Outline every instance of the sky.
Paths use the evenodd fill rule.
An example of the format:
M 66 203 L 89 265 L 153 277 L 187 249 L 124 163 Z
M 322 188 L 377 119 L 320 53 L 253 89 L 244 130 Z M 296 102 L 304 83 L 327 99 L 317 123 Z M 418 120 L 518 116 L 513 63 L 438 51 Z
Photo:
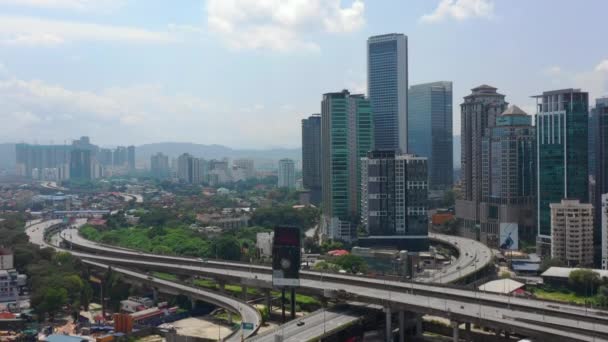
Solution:
M 409 36 L 409 84 L 445 80 L 454 82 L 454 134 L 459 135 L 460 115 L 459 105 L 472 88 L 481 84 L 495 85 L 508 101 L 533 114 L 535 101 L 529 97 L 547 90 L 576 87 L 590 92 L 591 99 L 608 94 L 608 50 L 605 21 L 608 5 L 606 0 L 585 0 L 574 8 L 569 0 L 173 0 L 0 0 L 0 142 L 61 143 L 88 134 L 94 143 L 106 146 L 174 141 L 224 145 L 236 148 L 300 147 L 301 143 L 301 119 L 320 110 L 321 94 L 346 89 L 356 92 L 366 92 L 366 39 L 371 35 L 398 32 Z

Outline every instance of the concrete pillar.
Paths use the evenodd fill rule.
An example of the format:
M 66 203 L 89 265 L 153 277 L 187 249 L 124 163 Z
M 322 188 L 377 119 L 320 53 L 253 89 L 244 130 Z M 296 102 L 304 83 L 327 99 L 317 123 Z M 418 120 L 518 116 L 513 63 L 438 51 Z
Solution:
M 415 322 L 416 326 L 415 331 L 415 336 L 417 337 L 421 337 L 423 333 L 423 329 L 422 325 L 423 321 L 423 315 L 419 314 L 417 314 L 415 318 Z
M 472 323 L 469 322 L 465 323 L 465 329 L 467 333 L 470 333 L 471 331 L 471 324 Z
M 510 332 L 506 331 L 504 332 L 505 338 L 506 339 L 508 339 L 506 340 L 510 339 Z
M 156 288 L 152 288 L 152 290 L 153 300 L 155 304 L 158 304 L 158 289 Z
M 231 311 L 227 311 L 228 321 L 231 326 L 233 322 L 232 312 Z
M 225 283 L 223 282 L 218 282 L 218 285 L 220 293 L 224 293 L 225 289 Z
M 248 295 L 248 290 L 247 286 L 242 286 L 242 291 L 243 299 L 246 303 Z
M 459 323 L 456 321 L 451 321 L 451 325 L 453 329 L 453 342 L 459 342 Z
M 191 304 L 191 308 L 194 309 L 196 308 L 196 299 L 192 297 L 190 298 Z
M 385 317 L 386 323 L 386 328 L 385 337 L 386 341 L 392 341 L 392 328 L 391 324 L 392 324 L 391 320 L 392 316 L 391 308 L 387 306 L 386 308 L 385 306 L 386 319 Z
M 405 312 L 402 310 L 400 310 L 398 314 L 399 334 L 399 342 L 405 342 L 405 328 L 406 330 L 405 321 Z

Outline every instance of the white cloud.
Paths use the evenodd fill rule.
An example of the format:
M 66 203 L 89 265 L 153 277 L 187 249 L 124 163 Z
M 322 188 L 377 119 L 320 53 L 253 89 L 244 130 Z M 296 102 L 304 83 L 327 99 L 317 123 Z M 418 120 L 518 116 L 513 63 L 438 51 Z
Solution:
M 423 15 L 420 20 L 424 22 L 438 22 L 443 20 L 452 18 L 460 21 L 472 18 L 492 18 L 494 11 L 494 5 L 493 0 L 441 0 L 436 9 L 431 14 Z
M 547 76 L 551 76 L 553 77 L 558 76 L 562 74 L 562 70 L 560 66 L 549 66 L 551 67 L 547 67 L 544 71 L 543 69 L 543 74 L 545 74 Z
M 207 24 L 210 31 L 218 36 L 230 47 L 234 49 L 269 49 L 277 51 L 307 50 L 314 51 L 319 49 L 318 45 L 308 37 L 312 34 L 320 32 L 337 33 L 346 33 L 356 31 L 364 25 L 364 4 L 362 0 L 355 0 L 348 6 L 343 6 L 340 0 L 267 0 L 263 1 L 253 0 L 208 0 L 206 9 L 207 15 Z
M 138 43 L 167 43 L 176 40 L 168 32 L 151 31 L 139 28 L 123 26 L 114 26 L 68 21 L 52 20 L 29 17 L 15 16 L 0 16 L 0 43 L 7 45 L 36 46 L 54 46 L 69 42 L 82 41 L 112 41 Z
M 596 66 L 595 70 L 601 72 L 608 72 L 608 59 L 604 59 Z
M 188 141 L 202 143 L 213 143 L 235 146 L 261 147 L 274 145 L 278 141 L 290 142 L 297 147 L 299 134 L 299 117 L 292 108 L 270 108 L 262 103 L 254 103 L 247 109 L 232 108 L 224 103 L 217 105 L 193 95 L 180 93 L 169 94 L 158 84 L 149 84 L 108 88 L 97 91 L 76 90 L 38 80 L 29 81 L 12 78 L 5 80 L 0 79 L 0 101 L 3 113 L 0 117 L 0 141 L 61 141 L 88 134 L 96 143 L 113 145 L 120 144 L 137 144 L 164 141 Z M 259 120 L 261 112 L 266 120 Z
M 34 8 L 55 9 L 83 11 L 102 10 L 113 10 L 123 6 L 126 0 L 0 0 L 0 5 L 6 5 L 28 7 Z

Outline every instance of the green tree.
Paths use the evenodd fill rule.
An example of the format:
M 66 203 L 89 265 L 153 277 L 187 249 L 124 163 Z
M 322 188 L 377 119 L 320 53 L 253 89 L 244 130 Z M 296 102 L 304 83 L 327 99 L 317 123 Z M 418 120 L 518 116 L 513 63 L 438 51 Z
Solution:
M 568 282 L 571 289 L 580 294 L 593 295 L 598 289 L 601 282 L 600 275 L 596 272 L 590 269 L 578 269 L 571 272 L 569 276 Z
M 346 254 L 348 255 L 339 256 L 332 261 L 343 269 L 347 271 L 355 274 L 360 272 L 364 273 L 367 272 L 368 265 L 363 258 L 350 254 Z
M 241 260 L 241 247 L 238 241 L 235 237 L 231 236 L 222 236 L 217 238 L 213 241 L 215 254 L 218 258 L 226 260 Z
M 545 271 L 551 267 L 564 267 L 566 266 L 564 262 L 562 260 L 553 258 L 544 258 L 541 263 L 539 270 L 541 273 Z

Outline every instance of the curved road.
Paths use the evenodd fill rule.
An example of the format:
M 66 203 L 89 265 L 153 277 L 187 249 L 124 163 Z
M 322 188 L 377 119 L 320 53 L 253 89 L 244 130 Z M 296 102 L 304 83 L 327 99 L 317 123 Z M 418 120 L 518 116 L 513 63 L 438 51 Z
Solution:
M 325 274 L 317 272 L 302 272 L 301 288 L 318 293 L 326 289 L 342 290 L 356 297 L 359 302 L 378 303 L 398 307 L 402 305 L 413 311 L 449 317 L 464 322 L 480 322 L 484 325 L 505 327 L 533 335 L 560 337 L 566 340 L 597 341 L 606 341 L 608 336 L 608 317 L 605 312 L 567 305 L 559 305 L 549 302 L 497 295 L 488 293 L 416 283 L 406 283 L 373 279 L 345 275 Z M 271 287 L 271 276 L 269 267 L 246 265 L 224 262 L 206 262 L 188 258 L 157 256 L 97 245 L 79 237 L 76 230 L 65 231 L 62 237 L 75 244 L 85 243 L 90 248 L 97 248 L 99 252 L 120 255 L 120 257 L 89 255 L 89 258 L 115 264 L 131 265 L 142 268 L 163 270 L 188 274 L 198 274 L 245 283 L 254 281 L 265 287 Z M 157 260 L 142 260 L 151 257 Z
M 182 294 L 190 296 L 196 299 L 216 305 L 224 308 L 240 315 L 244 322 L 249 322 L 254 324 L 254 330 L 244 330 L 240 329 L 232 333 L 226 340 L 229 341 L 239 341 L 244 337 L 248 337 L 255 334 L 261 323 L 261 316 L 255 308 L 246 303 L 229 296 L 224 296 L 218 293 L 165 280 L 150 276 L 144 273 L 113 266 L 113 270 L 134 279 L 161 289 L 167 289 L 174 294 Z M 49 247 L 61 251 L 65 250 L 47 243 L 44 238 L 44 234 L 46 229 L 62 222 L 62 220 L 50 220 L 31 224 L 26 230 L 31 242 L 41 247 Z M 95 259 L 96 256 L 84 253 L 69 251 L 72 255 L 85 259 L 84 262 L 100 268 L 108 268 L 108 265 L 99 261 L 95 262 L 87 259 Z M 86 219 L 76 223 L 81 225 Z

